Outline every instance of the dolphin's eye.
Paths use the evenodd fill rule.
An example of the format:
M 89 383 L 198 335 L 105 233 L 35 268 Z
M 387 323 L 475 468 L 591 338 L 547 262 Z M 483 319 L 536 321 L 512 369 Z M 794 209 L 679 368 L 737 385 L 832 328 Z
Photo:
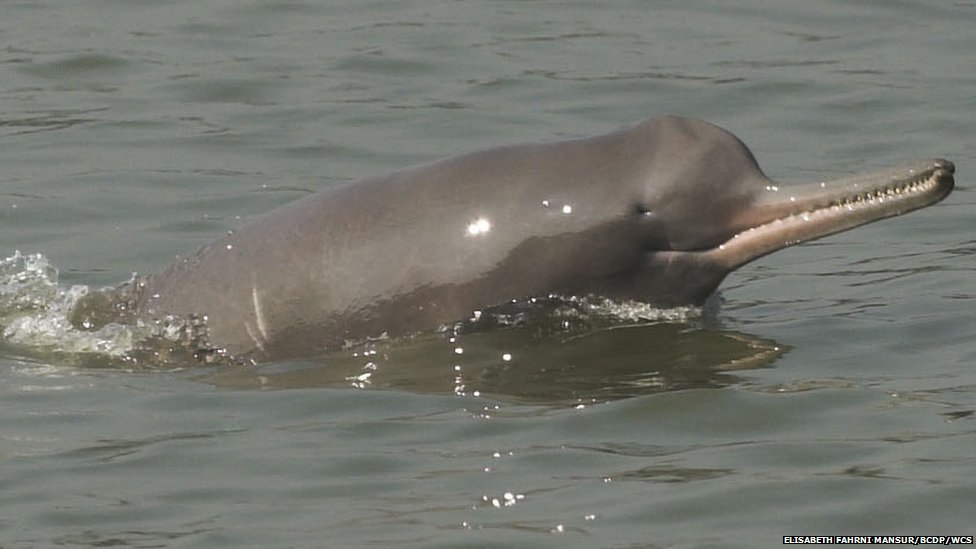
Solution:
M 632 210 L 635 215 L 648 216 L 653 214 L 652 210 L 648 207 L 640 203 L 636 203 L 632 206 Z
M 667 228 L 663 220 L 649 207 L 640 203 L 634 203 L 631 207 L 631 212 L 636 218 L 638 230 L 641 236 L 642 247 L 647 251 L 664 251 L 673 249 L 669 240 Z

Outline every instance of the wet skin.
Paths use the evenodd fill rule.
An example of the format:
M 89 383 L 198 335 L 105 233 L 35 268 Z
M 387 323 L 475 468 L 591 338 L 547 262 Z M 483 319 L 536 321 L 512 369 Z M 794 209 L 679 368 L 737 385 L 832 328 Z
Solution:
M 747 147 L 731 133 L 700 120 L 663 116 L 590 138 L 501 147 L 454 157 L 330 189 L 283 206 L 151 274 L 112 291 L 90 295 L 74 310 L 73 324 L 91 329 L 110 321 L 162 318 L 167 315 L 204 317 L 210 343 L 233 355 L 257 361 L 315 354 L 383 333 L 395 335 L 432 329 L 513 299 L 545 295 L 598 295 L 668 306 L 701 304 L 732 270 L 773 251 L 936 203 L 953 190 L 953 164 L 943 159 L 922 160 L 893 169 L 827 182 L 783 186 L 765 177 Z

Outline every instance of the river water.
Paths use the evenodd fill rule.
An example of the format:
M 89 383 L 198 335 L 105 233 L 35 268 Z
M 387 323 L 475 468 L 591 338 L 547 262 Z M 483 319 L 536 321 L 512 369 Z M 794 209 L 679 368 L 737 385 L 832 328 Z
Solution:
M 362 348 L 322 359 L 237 368 L 172 367 L 138 371 L 77 349 L 106 343 L 76 340 L 54 319 L 35 330 L 36 339 L 0 347 L 0 547 L 558 547 L 756 547 L 780 545 L 784 535 L 972 535 L 976 505 L 975 205 L 967 174 L 976 161 L 976 4 L 969 1 L 623 1 L 601 2 L 434 0 L 430 1 L 14 0 L 0 5 L 0 252 L 7 312 L 78 285 L 104 286 L 156 268 L 263 211 L 331 185 L 490 145 L 594 134 L 656 114 L 683 114 L 716 122 L 744 139 L 769 175 L 780 180 L 821 180 L 931 156 L 946 156 L 957 164 L 957 190 L 935 207 L 776 253 L 733 273 L 707 310 L 658 312 L 657 322 L 599 331 L 548 325 L 474 332 L 452 343 L 438 334 Z

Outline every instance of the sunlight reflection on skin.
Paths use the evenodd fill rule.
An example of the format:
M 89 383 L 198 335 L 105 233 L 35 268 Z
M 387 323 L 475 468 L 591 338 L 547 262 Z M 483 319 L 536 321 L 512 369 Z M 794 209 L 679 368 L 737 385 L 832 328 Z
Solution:
M 483 235 L 489 232 L 492 227 L 491 223 L 488 219 L 481 217 L 470 223 L 467 227 L 467 236 L 476 236 Z

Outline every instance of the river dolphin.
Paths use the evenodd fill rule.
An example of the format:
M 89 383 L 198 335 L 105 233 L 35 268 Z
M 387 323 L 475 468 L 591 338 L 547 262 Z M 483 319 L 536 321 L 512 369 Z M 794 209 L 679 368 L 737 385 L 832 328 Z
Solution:
M 833 181 L 784 186 L 766 177 L 748 148 L 730 132 L 700 120 L 668 116 L 654 118 L 598 136 L 547 143 L 505 146 L 457 156 L 330 189 L 287 204 L 174 262 L 159 273 L 138 277 L 118 289 L 88 295 L 75 307 L 72 324 L 89 329 L 110 321 L 193 316 L 202 320 L 210 345 L 234 356 L 260 361 L 315 354 L 381 334 L 398 335 L 436 328 L 519 297 L 595 295 L 667 306 L 702 304 L 730 271 L 773 251 L 933 204 L 948 195 L 954 186 L 953 163 L 942 159 L 923 160 L 897 168 Z

